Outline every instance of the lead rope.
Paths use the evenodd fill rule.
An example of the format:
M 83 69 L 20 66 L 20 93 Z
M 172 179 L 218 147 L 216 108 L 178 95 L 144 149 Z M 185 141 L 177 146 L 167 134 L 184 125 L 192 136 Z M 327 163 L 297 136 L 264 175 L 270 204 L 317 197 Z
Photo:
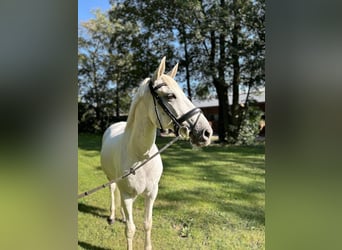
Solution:
M 82 193 L 78 195 L 78 199 L 79 199 L 94 193 L 108 186 L 113 183 L 116 183 L 127 177 L 132 174 L 135 175 L 136 171 L 139 169 L 156 156 L 161 153 L 169 147 L 174 143 L 182 137 L 180 136 L 178 136 L 168 143 L 162 148 L 157 152 L 147 159 L 145 160 L 139 165 L 133 168 L 130 168 L 127 173 L 126 173 L 118 178 L 117 178 L 106 183 L 102 185 L 85 192 Z

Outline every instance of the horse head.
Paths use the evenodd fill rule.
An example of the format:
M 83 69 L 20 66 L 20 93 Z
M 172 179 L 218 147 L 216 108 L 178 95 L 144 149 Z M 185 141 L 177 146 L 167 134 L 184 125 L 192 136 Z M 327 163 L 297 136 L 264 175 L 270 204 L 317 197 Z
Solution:
M 161 129 L 171 129 L 178 135 L 185 137 L 190 137 L 190 142 L 195 145 L 200 146 L 206 146 L 210 143 L 210 139 L 213 132 L 209 123 L 200 109 L 195 107 L 191 101 L 186 96 L 174 79 L 178 69 L 178 65 L 177 63 L 169 73 L 164 74 L 165 68 L 165 56 L 149 82 L 149 87 L 153 102 L 150 103 L 155 107 L 150 109 L 151 120 L 155 125 Z

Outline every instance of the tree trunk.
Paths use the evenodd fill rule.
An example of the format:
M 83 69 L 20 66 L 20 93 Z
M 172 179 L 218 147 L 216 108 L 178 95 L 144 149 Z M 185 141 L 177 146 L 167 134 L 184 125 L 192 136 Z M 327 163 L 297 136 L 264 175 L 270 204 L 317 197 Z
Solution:
M 225 35 L 221 33 L 220 32 L 219 39 L 219 53 L 218 70 L 217 68 L 218 74 L 217 90 L 219 102 L 219 115 L 221 118 L 221 126 L 220 124 L 222 130 L 224 129 L 224 133 L 222 132 L 222 136 L 219 141 L 227 141 L 227 134 L 229 127 L 229 116 L 228 118 L 229 113 L 228 90 L 228 85 L 225 80 L 226 57 L 226 46 Z M 221 1 L 221 5 L 223 8 L 224 4 L 224 1 Z
M 241 119 L 239 118 L 240 114 L 239 95 L 240 74 L 239 51 L 239 46 L 238 41 L 240 29 L 240 25 L 238 20 L 237 20 L 232 31 L 232 44 L 231 42 L 232 48 L 232 64 L 233 68 L 232 89 L 232 100 L 231 115 L 230 119 L 231 123 L 229 136 L 233 141 L 234 142 L 237 140 L 239 132 L 239 126 L 240 128 L 239 122 Z
M 190 58 L 188 52 L 188 45 L 187 36 L 184 23 L 181 24 L 181 29 L 180 31 L 183 37 L 184 45 L 185 66 L 186 74 L 186 78 L 188 97 L 191 101 L 192 99 L 191 87 L 190 82 L 190 67 L 189 69 L 190 63 Z
M 213 81 L 213 85 L 215 86 L 217 94 L 219 105 L 219 112 L 218 131 L 219 141 L 223 142 L 227 142 L 228 120 L 229 105 L 228 100 L 228 85 L 225 81 L 225 53 L 224 36 L 222 35 L 219 36 L 219 41 L 220 45 L 219 49 L 220 57 L 219 61 L 219 65 L 215 65 L 216 47 L 216 38 L 215 31 L 211 31 L 211 47 L 209 59 L 209 64 Z M 218 72 L 218 77 L 216 76 Z
M 186 49 L 185 47 L 185 58 L 186 62 L 185 66 L 186 72 L 186 80 L 187 84 L 188 98 L 189 98 L 191 102 L 192 100 L 192 95 L 191 91 L 190 78 L 189 61 Z
M 119 85 L 117 81 L 116 92 L 116 117 L 119 118 L 120 114 L 120 102 L 119 89 Z
M 219 141 L 221 142 L 225 142 L 227 141 L 228 121 L 228 114 L 229 110 L 228 97 L 227 99 L 228 93 L 228 85 L 220 83 L 217 79 L 215 80 L 214 81 L 214 85 L 215 85 L 218 97 L 219 107 L 219 112 L 218 131 Z

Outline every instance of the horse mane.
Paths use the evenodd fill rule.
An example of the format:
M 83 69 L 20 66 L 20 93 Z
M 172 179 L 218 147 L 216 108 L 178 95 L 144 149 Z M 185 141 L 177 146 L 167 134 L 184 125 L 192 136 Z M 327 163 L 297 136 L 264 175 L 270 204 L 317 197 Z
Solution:
M 137 91 L 134 96 L 131 104 L 130 107 L 127 120 L 126 128 L 131 126 L 134 121 L 136 107 L 139 102 L 144 95 L 147 89 L 147 84 L 150 79 L 151 78 L 147 78 L 141 82 L 139 87 L 138 87 Z

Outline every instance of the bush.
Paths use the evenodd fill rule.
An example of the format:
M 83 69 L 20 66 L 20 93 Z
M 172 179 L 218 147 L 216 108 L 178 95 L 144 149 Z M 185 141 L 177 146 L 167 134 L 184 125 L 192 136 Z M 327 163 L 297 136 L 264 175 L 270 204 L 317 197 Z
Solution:
M 127 120 L 127 115 L 116 117 L 112 115 L 110 115 L 112 109 L 108 108 L 104 108 L 98 113 L 99 117 L 96 116 L 95 108 L 91 105 L 84 103 L 80 103 L 79 101 L 78 106 L 78 131 L 83 133 L 87 133 L 102 134 L 105 130 L 107 128 L 112 124 L 118 122 Z
M 245 112 L 245 116 L 243 121 L 242 121 L 238 137 L 236 144 L 241 145 L 250 145 L 255 143 L 255 140 L 260 131 L 260 121 L 263 114 L 263 113 L 260 109 L 256 107 L 250 106 Z

